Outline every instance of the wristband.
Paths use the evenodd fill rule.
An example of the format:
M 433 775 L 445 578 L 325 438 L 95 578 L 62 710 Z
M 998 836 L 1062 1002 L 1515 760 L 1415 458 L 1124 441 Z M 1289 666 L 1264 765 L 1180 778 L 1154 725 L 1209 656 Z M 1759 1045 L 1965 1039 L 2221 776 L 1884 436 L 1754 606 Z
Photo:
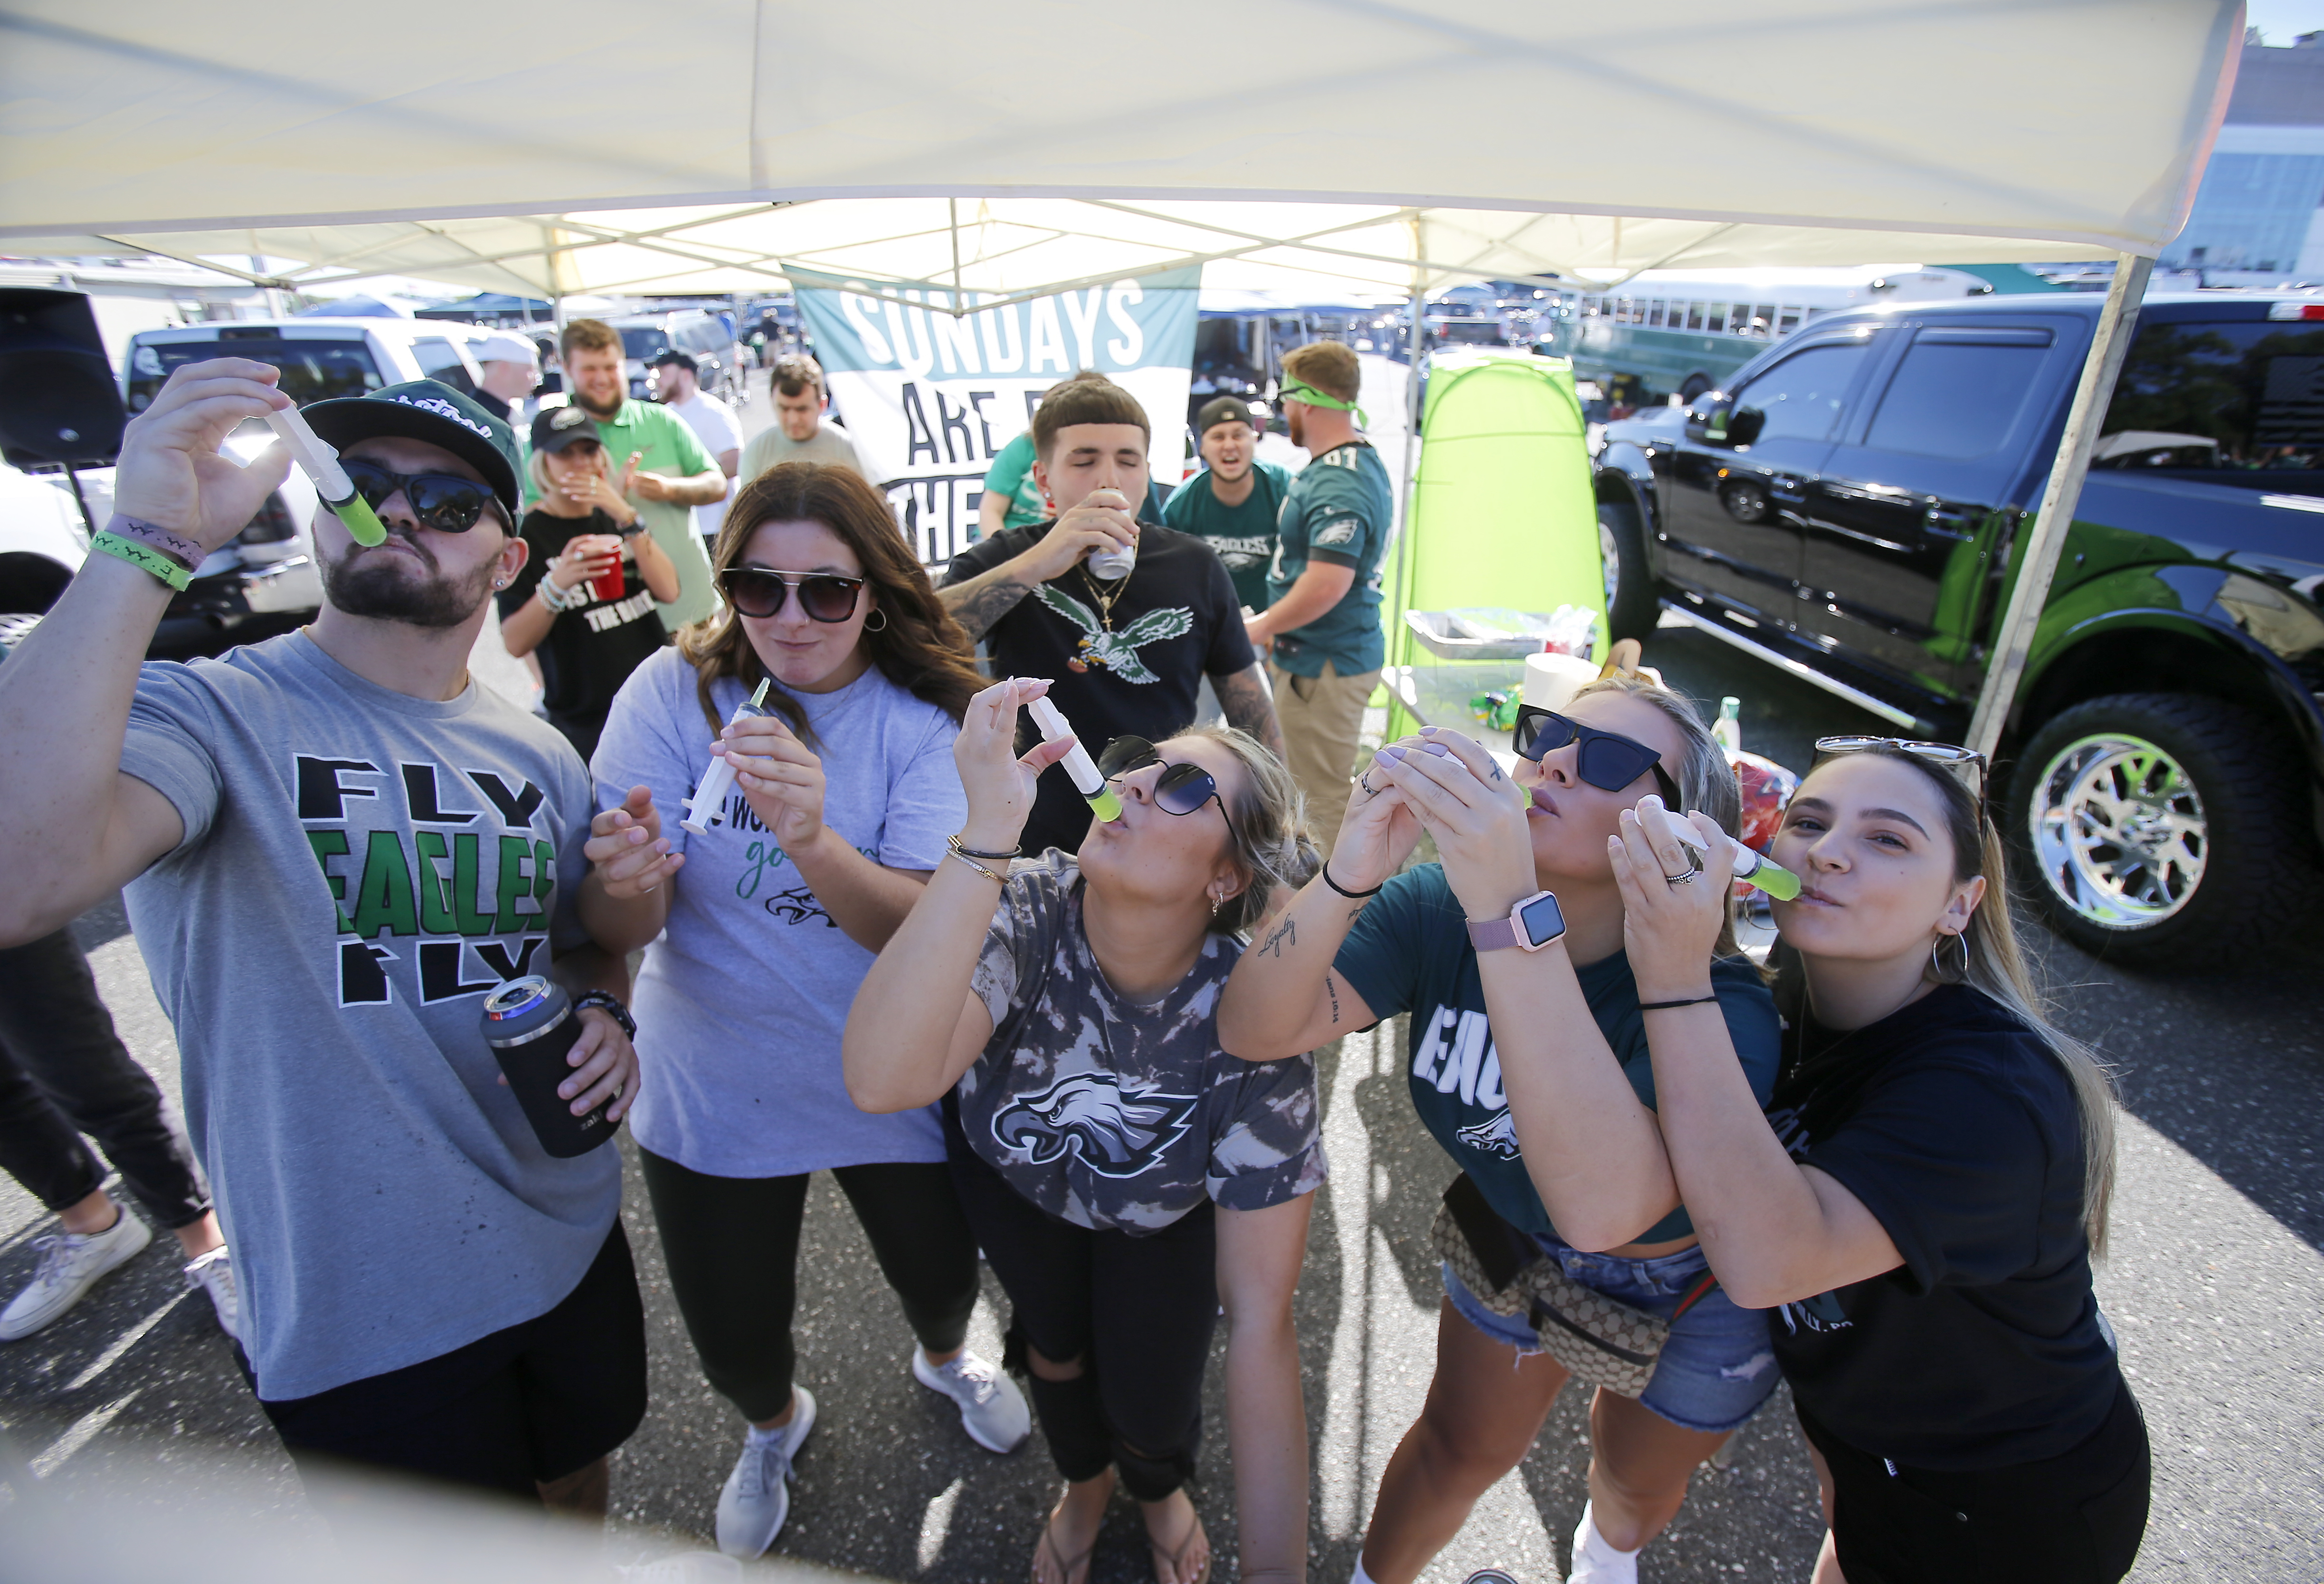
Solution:
M 555 613 L 561 613 L 571 606 L 570 592 L 559 590 L 545 570 L 536 588 L 536 592 L 543 606 Z
M 606 1011 L 622 1029 L 625 1034 L 633 1040 L 636 1033 L 636 1024 L 626 1005 L 611 993 L 601 990 L 590 990 L 575 998 L 572 1005 L 576 1013 L 585 1008 L 595 1007 Z
M 1319 872 L 1325 884 L 1337 894 L 1350 899 L 1364 899 L 1377 894 L 1385 887 L 1385 880 L 1368 890 L 1351 891 L 1339 885 L 1330 875 L 1327 859 L 1319 867 Z
M 124 538 L 108 531 L 98 533 L 90 541 L 90 549 L 130 563 L 150 573 L 174 590 L 182 591 L 189 588 L 192 579 L 190 570 L 159 551 L 142 543 Z
M 122 538 L 143 543 L 180 562 L 190 571 L 198 568 L 208 553 L 194 541 L 160 525 L 117 513 L 110 519 L 106 531 Z
M 1641 1004 L 1639 1009 L 1642 1013 L 1679 1008 L 1717 1003 L 1718 996 L 1714 994 L 1700 997 Z

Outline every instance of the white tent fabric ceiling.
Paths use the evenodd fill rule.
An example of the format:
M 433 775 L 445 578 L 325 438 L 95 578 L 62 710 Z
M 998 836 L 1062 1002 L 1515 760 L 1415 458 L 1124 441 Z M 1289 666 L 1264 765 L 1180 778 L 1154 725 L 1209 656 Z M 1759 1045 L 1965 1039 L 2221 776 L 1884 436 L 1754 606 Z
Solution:
M 1646 267 L 2072 259 L 2157 251 L 2181 224 L 2223 107 L 2242 20 L 2235 0 L 1669 0 L 1643 14 L 1560 0 L 1517 7 L 1483 0 L 1191 0 L 1168 11 L 1038 0 L 893 0 L 873 12 L 767 0 L 646 6 L 574 0 L 549 12 L 410 0 L 386 14 L 339 0 L 281 8 L 229 0 L 194 28 L 165 0 L 20 0 L 0 14 L 0 247 L 15 254 L 154 253 L 299 260 L 302 283 L 388 273 L 527 294 L 772 289 L 794 268 L 1001 295 L 1205 261 L 1205 283 L 1366 301 L 1480 277 L 1618 280 Z

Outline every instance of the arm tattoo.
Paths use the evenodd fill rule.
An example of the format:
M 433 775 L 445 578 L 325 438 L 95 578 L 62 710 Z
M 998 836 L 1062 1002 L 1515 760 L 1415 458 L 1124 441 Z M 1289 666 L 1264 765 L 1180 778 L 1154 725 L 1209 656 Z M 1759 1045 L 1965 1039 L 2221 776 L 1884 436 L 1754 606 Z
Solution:
M 1333 1025 L 1338 1025 L 1342 1019 L 1341 1008 L 1332 977 L 1327 971 L 1324 979 L 1324 984 L 1331 1005 L 1331 1020 Z
M 1281 758 L 1285 751 L 1277 718 L 1259 664 L 1241 672 L 1211 679 L 1227 722 L 1247 732 Z
M 1296 944 L 1296 922 L 1287 916 L 1279 926 L 1268 934 L 1259 948 L 1260 952 L 1280 959 L 1284 944 Z
M 983 639 L 994 625 L 1029 594 L 1029 587 L 1009 574 L 1005 568 L 999 568 L 973 579 L 937 590 L 938 597 L 949 613 L 960 623 L 973 642 Z

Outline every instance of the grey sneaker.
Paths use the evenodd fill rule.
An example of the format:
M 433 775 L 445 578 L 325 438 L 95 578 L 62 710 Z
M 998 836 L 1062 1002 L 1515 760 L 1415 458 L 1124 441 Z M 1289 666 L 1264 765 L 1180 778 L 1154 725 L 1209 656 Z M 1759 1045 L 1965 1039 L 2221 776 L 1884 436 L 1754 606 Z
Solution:
M 922 1385 L 949 1397 L 957 1404 L 964 1430 L 978 1445 L 995 1453 L 1010 1453 L 1027 1437 L 1032 1425 L 1029 1409 L 1018 1385 L 994 1366 L 965 1349 L 941 1367 L 929 1364 L 923 1349 L 916 1347 L 911 1357 L 912 1373 Z
M 792 1460 L 814 1426 L 817 1411 L 814 1398 L 804 1386 L 794 1386 L 798 1411 L 778 1438 L 757 1443 L 749 1439 L 723 1488 L 716 1514 L 716 1539 L 719 1551 L 728 1557 L 753 1559 L 762 1554 L 779 1533 L 788 1516 Z
M 41 1237 L 34 1245 L 43 1252 L 32 1280 L 0 1313 L 0 1340 L 15 1340 L 39 1331 L 70 1310 L 101 1277 L 135 1255 L 152 1239 L 151 1228 L 124 1204 L 118 1207 L 116 1222 L 104 1232 L 87 1235 L 62 1233 Z
M 661 1558 L 647 1563 L 616 1566 L 613 1571 L 626 1584 L 722 1584 L 744 1578 L 742 1563 L 730 1557 L 716 1552 L 695 1552 Z
M 227 1246 L 222 1246 L 185 1264 L 183 1270 L 189 1287 L 206 1292 L 221 1329 L 233 1341 L 242 1341 L 238 1292 Z

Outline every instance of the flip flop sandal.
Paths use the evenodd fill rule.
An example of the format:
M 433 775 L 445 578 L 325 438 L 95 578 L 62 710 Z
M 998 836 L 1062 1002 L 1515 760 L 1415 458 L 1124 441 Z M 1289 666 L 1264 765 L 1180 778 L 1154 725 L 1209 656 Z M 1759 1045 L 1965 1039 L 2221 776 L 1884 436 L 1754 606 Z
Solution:
M 1067 1560 L 1055 1540 L 1054 1522 L 1059 1509 L 1055 1509 L 1045 1523 L 1040 1540 L 1037 1545 L 1036 1567 L 1032 1575 L 1035 1584 L 1038 1584 L 1038 1564 L 1039 1553 L 1044 1550 L 1057 1566 L 1062 1584 L 1074 1584 L 1076 1572 L 1089 1566 L 1096 1546 L 1095 1541 L 1076 1557 Z
M 1185 1573 L 1185 1558 L 1199 1542 L 1207 1545 L 1206 1532 L 1197 1513 L 1194 1524 L 1175 1556 L 1166 1554 L 1160 1546 L 1149 1541 L 1149 1549 L 1154 1561 L 1157 1579 L 1160 1579 L 1163 1563 L 1167 1562 L 1173 1575 L 1183 1584 L 1207 1584 L 1212 1573 L 1214 1556 L 1206 1554 L 1202 1570 L 1195 1578 L 1188 1579 Z

